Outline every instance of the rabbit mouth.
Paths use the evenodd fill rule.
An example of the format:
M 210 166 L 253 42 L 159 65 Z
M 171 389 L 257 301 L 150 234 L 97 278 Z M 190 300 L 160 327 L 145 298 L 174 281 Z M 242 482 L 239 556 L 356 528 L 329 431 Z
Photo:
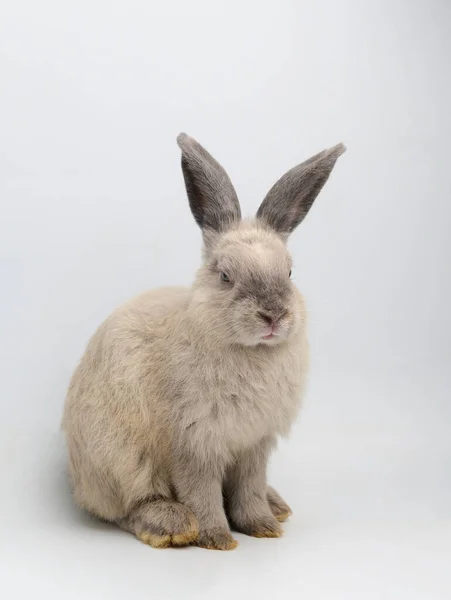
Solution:
M 279 327 L 275 326 L 272 326 L 265 334 L 261 336 L 261 339 L 266 340 L 264 341 L 269 340 L 279 337 L 280 333 L 279 332 Z
M 264 340 L 270 340 L 280 335 L 280 326 L 278 322 L 271 322 L 264 333 L 261 337 Z
M 279 334 L 272 332 L 268 334 L 263 336 L 262 337 L 263 340 L 269 340 L 277 336 Z

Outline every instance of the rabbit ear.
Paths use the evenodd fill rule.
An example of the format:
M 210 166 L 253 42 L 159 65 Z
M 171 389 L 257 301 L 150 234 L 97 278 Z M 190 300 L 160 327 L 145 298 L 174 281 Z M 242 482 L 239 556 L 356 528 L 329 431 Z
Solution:
M 278 180 L 270 190 L 263 201 L 256 216 L 283 236 L 287 237 L 305 217 L 317 196 L 326 182 L 339 156 L 347 150 L 343 144 L 339 144 L 312 157 L 289 171 Z
M 182 168 L 191 211 L 196 221 L 206 235 L 211 230 L 218 232 L 224 231 L 241 219 L 240 205 L 234 188 L 229 177 L 223 168 L 198 142 L 182 132 L 177 139 L 178 144 L 182 151 Z

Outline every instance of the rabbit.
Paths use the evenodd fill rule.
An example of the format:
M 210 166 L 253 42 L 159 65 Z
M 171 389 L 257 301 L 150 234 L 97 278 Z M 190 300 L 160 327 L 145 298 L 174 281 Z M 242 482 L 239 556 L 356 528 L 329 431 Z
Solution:
M 197 141 L 183 133 L 177 139 L 181 153 L 181 163 L 190 209 L 204 236 L 202 262 L 191 288 L 171 287 L 148 291 L 114 311 L 94 334 L 71 380 L 64 407 L 63 426 L 67 440 L 69 471 L 75 501 L 81 508 L 134 534 L 139 540 L 155 548 L 195 545 L 206 549 L 231 550 L 238 545 L 230 530 L 257 537 L 280 537 L 283 523 L 291 514 L 291 508 L 266 481 L 267 462 L 279 436 L 287 436 L 298 413 L 305 388 L 309 359 L 304 299 L 290 278 L 292 261 L 285 242 L 306 215 L 345 148 L 341 143 L 316 155 L 287 172 L 268 192 L 254 219 L 242 219 L 238 197 L 226 171 Z

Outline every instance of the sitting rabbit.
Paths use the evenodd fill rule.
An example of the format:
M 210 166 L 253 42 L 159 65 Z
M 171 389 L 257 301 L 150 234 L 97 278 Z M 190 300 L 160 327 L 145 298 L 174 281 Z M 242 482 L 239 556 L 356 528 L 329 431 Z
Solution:
M 140 540 L 157 548 L 192 544 L 211 549 L 228 550 L 237 547 L 230 528 L 255 537 L 278 537 L 282 533 L 281 523 L 291 514 L 290 507 L 266 481 L 267 462 L 278 436 L 287 436 L 298 412 L 308 368 L 308 350 L 304 300 L 290 279 L 291 259 L 285 243 L 289 235 L 304 218 L 345 148 L 342 144 L 321 152 L 289 171 L 271 188 L 253 220 L 242 220 L 237 194 L 226 172 L 202 146 L 184 133 L 177 138 L 182 152 L 182 168 L 192 214 L 202 230 L 204 245 L 202 264 L 191 288 L 171 287 L 149 291 L 114 311 L 94 334 L 72 378 L 66 400 L 63 423 L 67 439 L 70 473 L 76 502 L 85 510 L 135 534 Z

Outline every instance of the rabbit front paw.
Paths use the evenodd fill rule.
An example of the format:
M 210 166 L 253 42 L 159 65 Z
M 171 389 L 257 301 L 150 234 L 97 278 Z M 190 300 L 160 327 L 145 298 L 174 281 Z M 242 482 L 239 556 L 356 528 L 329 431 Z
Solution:
M 215 528 L 215 529 L 200 531 L 196 544 L 197 546 L 212 550 L 232 550 L 237 547 L 238 543 L 232 536 L 230 532 L 226 529 Z
M 286 521 L 292 514 L 291 508 L 289 506 L 276 491 L 273 487 L 268 486 L 267 495 L 267 500 L 271 510 L 276 519 L 280 522 Z
M 233 529 L 239 532 L 253 537 L 262 538 L 276 538 L 281 536 L 283 532 L 281 525 L 273 515 L 256 515 L 254 516 L 250 516 L 243 518 L 233 520 Z

